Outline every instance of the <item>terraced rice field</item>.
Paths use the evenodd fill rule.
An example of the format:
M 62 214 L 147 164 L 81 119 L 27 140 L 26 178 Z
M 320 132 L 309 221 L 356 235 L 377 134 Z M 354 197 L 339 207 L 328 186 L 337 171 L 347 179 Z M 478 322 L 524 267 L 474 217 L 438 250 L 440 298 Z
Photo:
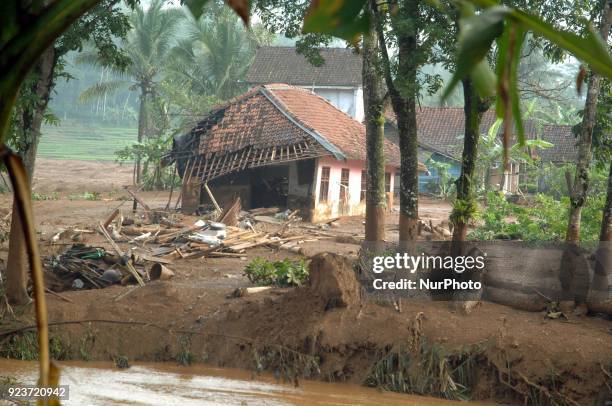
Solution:
M 42 137 L 38 152 L 39 157 L 59 159 L 76 160 L 113 161 L 117 158 L 115 152 L 137 140 L 137 128 L 123 127 L 103 127 L 95 124 L 89 125 L 78 123 L 63 122 L 58 126 L 44 126 L 42 130 Z

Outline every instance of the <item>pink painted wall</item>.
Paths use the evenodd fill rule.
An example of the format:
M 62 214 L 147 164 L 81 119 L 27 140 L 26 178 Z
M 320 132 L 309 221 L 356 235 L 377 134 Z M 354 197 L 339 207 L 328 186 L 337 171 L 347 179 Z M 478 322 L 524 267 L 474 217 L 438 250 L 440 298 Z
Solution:
M 316 165 L 315 204 L 314 217 L 312 221 L 318 221 L 343 215 L 360 215 L 365 213 L 365 201 L 360 201 L 361 189 L 361 175 L 363 170 L 365 170 L 365 161 L 352 160 L 342 161 L 329 156 L 317 159 Z M 341 173 L 343 168 L 349 168 L 348 204 L 343 213 L 341 213 L 340 200 L 340 191 Z M 320 201 L 320 192 L 322 167 L 330 167 L 330 177 L 328 198 L 326 203 Z M 393 191 L 394 174 L 397 169 L 387 165 L 386 172 L 391 172 L 391 191 Z

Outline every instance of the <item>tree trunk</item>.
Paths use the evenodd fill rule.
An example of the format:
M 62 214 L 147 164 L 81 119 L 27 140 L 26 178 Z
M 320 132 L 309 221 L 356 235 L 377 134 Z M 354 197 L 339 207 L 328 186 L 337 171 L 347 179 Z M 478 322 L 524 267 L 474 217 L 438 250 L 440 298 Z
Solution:
M 384 40 L 384 34 L 381 21 L 377 21 L 377 29 L 385 66 L 385 78 L 391 101 L 396 117 L 398 128 L 399 146 L 401 157 L 400 180 L 399 249 L 414 254 L 416 250 L 416 241 L 418 234 L 418 148 L 416 113 L 418 54 L 417 38 L 418 34 L 417 23 L 419 13 L 417 0 L 405 3 L 391 19 L 392 26 L 397 38 L 398 58 L 397 74 L 393 77 L 390 68 L 389 58 Z
M 456 180 L 457 190 L 456 202 L 451 217 L 454 226 L 453 231 L 451 251 L 453 255 L 462 255 L 463 247 L 462 243 L 466 240 L 468 224 L 473 212 L 471 209 L 475 207 L 474 192 L 474 180 L 478 147 L 480 136 L 480 124 L 484 113 L 488 107 L 488 103 L 483 102 L 477 93 L 471 79 L 467 78 L 462 81 L 464 97 L 464 145 L 462 155 L 462 164 L 460 177 Z
M 598 73 L 591 71 L 590 77 L 588 82 L 586 99 L 582 122 L 580 127 L 579 146 L 579 151 L 577 161 L 576 172 L 570 195 L 570 210 L 566 241 L 572 244 L 577 244 L 580 240 L 581 212 L 586 200 L 589 183 L 589 168 L 591 161 L 591 152 L 593 128 L 595 124 L 601 77 Z M 612 17 L 612 10 L 604 4 L 600 29 L 600 33 L 604 43 L 607 43 Z
M 603 211 L 599 246 L 595 256 L 596 259 L 591 287 L 592 296 L 589 305 L 592 310 L 604 312 L 612 315 L 612 305 L 609 294 L 609 286 L 612 281 L 610 279 L 612 272 L 612 163 L 610 163 L 606 202 Z
M 31 90 L 32 95 L 37 99 L 33 109 L 20 112 L 21 117 L 20 122 L 22 127 L 20 131 L 25 141 L 25 148 L 22 152 L 24 164 L 27 171 L 29 181 L 31 186 L 35 165 L 36 152 L 40 141 L 41 128 L 53 84 L 53 73 L 56 62 L 54 47 L 50 47 L 43 52 L 32 72 L 37 78 Z M 19 305 L 27 303 L 29 299 L 27 294 L 28 264 L 25 247 L 25 238 L 23 234 L 22 225 L 14 203 L 13 208 L 9 240 L 9 250 L 7 262 L 6 281 L 7 298 L 11 303 Z
M 603 211 L 603 215 L 600 236 L 600 241 L 612 242 L 612 161 L 610 164 L 608 181 L 607 194 L 606 202 Z
M 378 41 L 374 28 L 372 26 L 370 32 L 364 34 L 363 47 L 363 96 L 365 111 L 367 161 L 366 223 L 365 228 L 365 241 L 369 248 L 376 252 L 380 250 L 385 237 L 385 210 L 386 206 L 385 189 L 384 129 L 384 120 L 383 89 L 381 78 Z
M 142 143 L 146 135 L 147 127 L 147 119 L 148 121 L 147 112 L 147 92 L 146 87 L 142 84 L 139 100 L 138 130 L 138 134 L 137 139 L 139 143 Z M 135 165 L 135 186 L 138 187 L 141 181 L 141 156 L 139 151 L 136 156 Z M 133 211 L 135 212 L 137 208 L 137 202 L 134 198 L 133 205 Z

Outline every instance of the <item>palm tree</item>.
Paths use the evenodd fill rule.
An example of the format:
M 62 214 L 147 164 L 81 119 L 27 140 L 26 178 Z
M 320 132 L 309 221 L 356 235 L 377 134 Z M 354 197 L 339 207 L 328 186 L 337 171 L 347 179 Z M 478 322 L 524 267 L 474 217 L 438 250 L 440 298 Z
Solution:
M 162 9 L 163 2 L 159 0 L 153 0 L 146 10 L 138 6 L 130 16 L 130 21 L 133 28 L 123 43 L 123 49 L 129 57 L 131 62 L 125 70 L 121 70 L 114 66 L 105 65 L 108 69 L 112 70 L 116 79 L 107 81 L 102 81 L 84 91 L 78 98 L 82 101 L 103 96 L 126 87 L 139 92 L 138 139 L 139 144 L 148 136 L 150 127 L 149 112 L 150 106 L 158 93 L 158 86 L 161 76 L 161 69 L 167 64 L 177 24 L 182 17 L 182 12 L 178 9 Z M 84 53 L 77 58 L 77 62 L 98 65 L 104 65 L 95 54 L 91 53 Z M 136 181 L 138 185 L 141 175 L 140 165 L 141 156 L 137 155 L 135 165 Z
M 186 38 L 177 42 L 176 46 L 171 51 L 172 61 L 168 68 L 173 82 L 179 84 L 181 88 L 188 89 L 196 94 L 212 96 L 222 100 L 226 100 L 240 93 L 245 87 L 241 80 L 244 76 L 253 59 L 255 46 L 271 42 L 272 36 L 256 29 L 248 31 L 236 15 L 227 7 L 212 7 L 210 11 L 198 20 L 191 18 Z

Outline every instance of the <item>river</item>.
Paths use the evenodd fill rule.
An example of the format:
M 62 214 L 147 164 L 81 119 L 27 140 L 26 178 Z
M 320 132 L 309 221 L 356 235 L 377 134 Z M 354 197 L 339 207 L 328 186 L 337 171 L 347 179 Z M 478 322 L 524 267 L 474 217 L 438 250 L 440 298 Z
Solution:
M 356 385 L 301 380 L 299 387 L 278 382 L 270 375 L 265 374 L 253 376 L 249 371 L 224 368 L 216 368 L 200 365 L 185 367 L 167 363 L 137 363 L 126 369 L 117 369 L 111 362 L 61 362 L 61 385 L 69 385 L 69 400 L 62 403 L 66 405 L 194 405 L 328 405 L 417 406 L 452 406 L 460 403 L 437 399 L 384 392 Z M 33 362 L 0 359 L 0 376 L 13 376 L 22 384 L 34 384 L 37 378 L 38 364 Z M 486 405 L 479 402 L 469 402 L 470 405 Z

